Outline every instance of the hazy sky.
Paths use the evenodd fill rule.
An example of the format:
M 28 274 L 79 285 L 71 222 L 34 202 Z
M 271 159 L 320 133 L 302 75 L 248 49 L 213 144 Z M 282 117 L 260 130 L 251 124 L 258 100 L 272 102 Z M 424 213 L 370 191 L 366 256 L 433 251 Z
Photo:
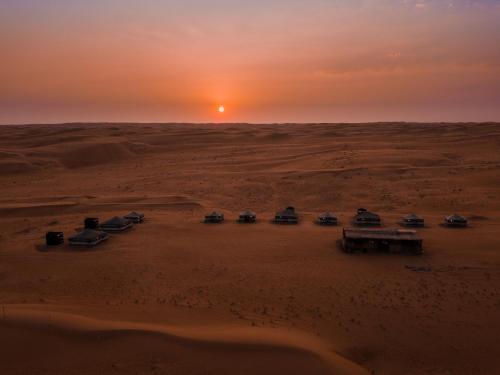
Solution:
M 411 121 L 500 121 L 500 0 L 176 0 L 0 0 L 0 123 L 20 123 L 82 121 L 206 122 L 211 121 L 280 122 L 317 122 L 406 120 Z M 226 105 L 226 114 L 217 114 L 218 104 Z

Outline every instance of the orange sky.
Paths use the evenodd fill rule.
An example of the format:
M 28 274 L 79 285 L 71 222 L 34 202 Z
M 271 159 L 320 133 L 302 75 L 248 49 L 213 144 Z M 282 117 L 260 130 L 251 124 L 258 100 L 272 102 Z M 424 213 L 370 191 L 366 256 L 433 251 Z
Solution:
M 1 0 L 0 10 L 0 123 L 23 123 L 85 121 L 198 122 L 261 122 L 418 121 L 500 121 L 500 2 L 493 0 L 426 1 L 396 0 L 314 0 L 308 1 L 286 0 L 151 1 Z M 226 112 L 221 115 L 217 110 L 219 104 L 225 104 Z

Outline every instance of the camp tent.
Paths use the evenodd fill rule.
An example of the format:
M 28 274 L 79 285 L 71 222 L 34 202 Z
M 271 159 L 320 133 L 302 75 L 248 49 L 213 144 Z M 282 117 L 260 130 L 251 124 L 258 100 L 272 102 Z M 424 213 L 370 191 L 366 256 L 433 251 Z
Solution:
M 109 235 L 105 232 L 95 230 L 91 229 L 84 229 L 83 231 L 73 236 L 68 239 L 69 244 L 73 246 L 95 246 L 109 238 Z
M 130 229 L 133 225 L 133 223 L 129 220 L 123 217 L 116 216 L 100 225 L 100 229 L 107 232 L 121 232 Z
M 297 224 L 299 219 L 294 207 L 288 207 L 284 210 L 276 213 L 275 218 L 275 223 L 288 224 Z
M 141 223 L 143 222 L 145 217 L 143 213 L 135 212 L 137 211 L 133 211 L 128 214 L 124 216 L 124 218 L 133 222 L 134 223 Z
M 374 213 L 367 211 L 357 212 L 359 212 L 355 217 L 353 222 L 357 225 L 370 225 L 377 226 L 381 224 L 381 221 L 380 216 Z
M 413 213 L 408 215 L 403 218 L 402 223 L 404 226 L 413 227 L 422 227 L 426 224 L 425 223 L 424 219 Z
M 49 246 L 55 246 L 60 245 L 64 243 L 64 236 L 63 232 L 47 232 L 46 235 L 46 245 Z
M 317 219 L 318 224 L 325 225 L 337 225 L 338 221 L 336 215 L 331 212 L 325 212 L 318 216 L 318 221 Z
M 84 227 L 87 229 L 98 229 L 99 225 L 99 219 L 94 217 L 89 217 L 84 220 Z
M 205 214 L 205 223 L 222 223 L 224 220 L 224 215 L 222 212 L 214 211 L 210 213 L 209 212 L 206 216 Z
M 239 216 L 238 222 L 245 223 L 255 223 L 257 218 L 256 214 L 253 212 L 249 210 L 245 210 L 240 213 Z
M 454 215 L 447 216 L 445 219 L 445 225 L 452 227 L 465 227 L 469 224 L 466 218 L 462 216 L 457 214 L 452 214 Z

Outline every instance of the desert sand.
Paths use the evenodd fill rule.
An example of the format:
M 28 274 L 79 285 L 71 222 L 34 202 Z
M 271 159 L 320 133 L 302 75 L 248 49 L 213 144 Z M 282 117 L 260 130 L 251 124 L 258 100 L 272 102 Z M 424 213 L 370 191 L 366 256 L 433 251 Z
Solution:
M 374 124 L 247 125 L 129 124 L 85 124 L 0 126 L 0 374 L 364 374 L 500 374 L 500 124 L 434 124 L 378 123 Z M 382 215 L 384 227 L 396 227 L 400 217 L 413 211 L 425 217 L 428 226 L 418 231 L 425 241 L 423 256 L 399 254 L 344 254 L 338 242 L 358 207 L 366 207 Z M 82 227 L 84 217 L 95 216 L 104 219 L 134 210 L 145 212 L 147 221 L 91 250 L 77 250 L 64 246 L 40 252 L 46 231 L 64 230 L 66 238 Z M 277 226 L 270 223 L 275 211 L 291 205 L 296 207 L 302 220 L 298 226 Z M 444 215 L 459 213 L 470 219 L 469 229 L 452 229 L 441 227 Z M 313 224 L 316 214 L 328 210 L 337 213 L 340 223 L 339 227 L 321 227 Z M 223 211 L 227 221 L 219 226 L 202 224 L 204 214 L 215 209 Z M 239 211 L 248 208 L 258 213 L 258 224 L 244 225 L 235 223 Z

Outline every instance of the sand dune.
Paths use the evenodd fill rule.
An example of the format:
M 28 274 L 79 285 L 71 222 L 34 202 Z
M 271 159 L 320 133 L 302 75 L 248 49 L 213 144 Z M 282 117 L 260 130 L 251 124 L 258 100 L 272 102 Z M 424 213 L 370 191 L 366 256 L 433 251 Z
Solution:
M 29 198 L 28 201 L 13 202 L 9 200 L 4 201 L 0 200 L 0 214 L 19 216 L 27 215 L 44 216 L 57 212 L 60 214 L 110 211 L 110 209 L 119 209 L 131 211 L 138 207 L 144 209 L 159 208 L 179 210 L 187 210 L 200 209 L 204 206 L 199 202 L 188 197 L 171 195 L 169 196 L 157 196 L 153 197 L 135 196 L 124 196 L 120 197 L 112 196 L 107 197 L 83 196 L 57 197 Z
M 355 368 L 379 374 L 491 374 L 500 372 L 498 337 L 500 330 L 500 124 L 420 124 L 382 123 L 378 124 L 245 125 L 125 124 L 87 124 L 0 126 L 0 314 L 5 305 L 8 317 L 0 320 L 0 370 L 1 374 L 192 373 L 350 373 Z M 402 216 L 413 211 L 425 217 L 427 226 L 419 232 L 424 239 L 424 256 L 342 253 L 337 242 L 359 206 L 379 212 L 385 227 L 397 227 Z M 63 230 L 67 238 L 82 227 L 84 217 L 97 216 L 103 220 L 133 210 L 145 211 L 147 222 L 122 235 L 116 235 L 93 251 L 76 251 L 67 246 L 44 252 L 38 251 L 48 230 Z M 294 227 L 269 224 L 276 210 L 291 205 L 297 208 L 302 222 Z M 457 212 L 470 218 L 470 228 L 452 231 L 440 225 L 445 215 Z M 313 224 L 317 213 L 328 210 L 337 213 L 341 226 L 326 228 Z M 225 212 L 226 224 L 213 226 L 202 225 L 203 214 L 214 209 Z M 238 211 L 248 208 L 258 212 L 258 224 L 248 226 L 235 223 Z
M 150 373 L 153 367 L 162 371 L 180 370 L 184 372 L 198 371 L 220 373 L 272 373 L 276 372 L 322 374 L 366 374 L 365 370 L 339 356 L 320 340 L 302 333 L 277 331 L 270 329 L 252 329 L 233 326 L 183 328 L 141 323 L 97 320 L 49 310 L 45 308 L 32 310 L 20 307 L 3 306 L 1 325 L 2 341 L 9 344 L 1 354 L 0 368 L 6 371 L 16 368 L 13 373 L 27 371 L 35 365 L 43 367 L 43 363 L 51 363 L 50 368 L 63 362 L 68 366 L 74 366 L 91 356 L 93 363 L 82 366 L 85 372 L 101 371 L 115 367 L 126 367 L 130 371 L 130 362 L 137 362 L 133 365 L 135 373 Z M 17 358 L 26 355 L 26 342 L 21 338 L 27 331 L 32 338 L 29 346 L 33 349 L 34 360 L 21 370 L 17 365 Z M 61 353 L 55 350 L 62 345 L 72 349 L 64 351 L 64 358 L 61 362 Z M 149 357 L 151 361 L 137 360 Z M 70 358 L 82 358 L 73 362 Z M 174 364 L 170 358 L 175 358 Z

